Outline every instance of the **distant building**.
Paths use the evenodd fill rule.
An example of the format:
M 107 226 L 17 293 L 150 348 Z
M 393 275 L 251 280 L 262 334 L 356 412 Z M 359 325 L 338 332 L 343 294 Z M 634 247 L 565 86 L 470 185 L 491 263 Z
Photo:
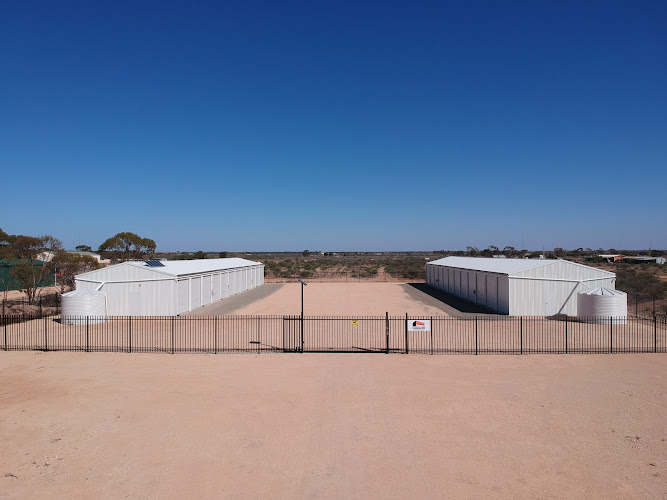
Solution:
M 0 260 L 0 291 L 19 290 L 21 288 L 17 280 L 12 277 L 11 272 L 14 266 L 18 264 L 21 260 L 8 261 L 4 260 Z M 52 272 L 42 278 L 41 282 L 36 285 L 39 287 L 51 286 L 55 284 L 55 276 Z M 34 260 L 30 262 L 36 275 L 41 275 L 44 261 L 38 260 Z
M 86 256 L 94 258 L 96 261 L 102 265 L 109 265 L 111 261 L 108 259 L 102 259 L 100 255 L 96 253 L 92 252 L 84 251 L 68 251 L 69 254 L 74 254 L 82 256 Z M 50 262 L 55 257 L 55 252 L 49 251 L 45 251 L 37 255 L 37 260 L 45 262 Z
M 597 256 L 600 257 L 598 258 L 605 260 L 610 263 L 623 261 L 624 256 L 621 254 L 602 254 Z
M 664 264 L 666 259 L 663 257 L 639 256 L 626 256 L 622 258 L 622 262 L 632 264 Z

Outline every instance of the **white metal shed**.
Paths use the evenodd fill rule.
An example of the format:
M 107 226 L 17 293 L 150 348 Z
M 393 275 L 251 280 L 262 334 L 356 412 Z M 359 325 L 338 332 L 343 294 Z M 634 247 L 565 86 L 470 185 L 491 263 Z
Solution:
M 600 287 L 614 289 L 616 278 L 614 273 L 564 260 L 524 259 L 504 259 L 465 257 L 446 257 L 426 264 L 426 283 L 429 285 L 500 313 L 515 316 L 548 316 L 558 314 L 577 315 L 577 293 L 583 291 Z
M 91 289 L 106 292 L 108 300 L 107 307 L 109 316 L 167 316 L 176 315 L 186 312 L 264 284 L 264 264 L 240 258 L 225 258 L 176 261 L 131 261 L 76 275 L 76 289 Z

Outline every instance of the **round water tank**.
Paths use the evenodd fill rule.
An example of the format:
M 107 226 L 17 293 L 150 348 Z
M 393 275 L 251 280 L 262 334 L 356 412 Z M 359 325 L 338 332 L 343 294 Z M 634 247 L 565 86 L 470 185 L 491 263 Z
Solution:
M 98 291 L 97 290 L 76 290 L 62 295 L 62 312 L 61 316 L 63 324 L 72 325 L 77 325 L 89 323 L 98 323 L 106 321 L 107 309 L 107 298 L 106 293 Z
M 591 289 L 579 293 L 577 297 L 577 315 L 580 321 L 602 323 L 625 323 L 627 319 L 627 294 L 621 291 L 604 288 Z

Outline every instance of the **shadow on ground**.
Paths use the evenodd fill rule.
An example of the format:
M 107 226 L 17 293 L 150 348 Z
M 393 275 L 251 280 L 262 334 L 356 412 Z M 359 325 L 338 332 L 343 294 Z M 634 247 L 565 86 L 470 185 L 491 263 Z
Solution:
M 479 305 L 472 303 L 458 297 L 439 290 L 424 283 L 407 283 L 404 287 L 405 291 L 415 300 L 440 309 L 452 316 L 478 315 L 490 315 L 499 316 L 496 312 Z
M 254 302 L 265 298 L 271 295 L 280 289 L 284 285 L 280 284 L 264 284 L 264 285 L 245 291 L 233 296 L 217 301 L 213 303 L 183 314 L 185 316 L 215 316 L 232 314 L 236 311 Z

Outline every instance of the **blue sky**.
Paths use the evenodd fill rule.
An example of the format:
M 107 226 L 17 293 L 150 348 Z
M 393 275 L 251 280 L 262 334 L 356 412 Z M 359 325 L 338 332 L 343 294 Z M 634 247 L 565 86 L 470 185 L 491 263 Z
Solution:
M 667 248 L 665 185 L 667 180 L 667 5 L 663 2 L 208 2 L 48 2 L 3 2 L 0 6 L 0 56 L 2 61 L 0 139 L 3 198 L 0 227 L 10 234 L 54 234 L 69 248 L 81 243 L 95 247 L 117 232 L 130 231 L 155 240 L 160 250 L 426 250 L 509 245 L 530 248 Z

